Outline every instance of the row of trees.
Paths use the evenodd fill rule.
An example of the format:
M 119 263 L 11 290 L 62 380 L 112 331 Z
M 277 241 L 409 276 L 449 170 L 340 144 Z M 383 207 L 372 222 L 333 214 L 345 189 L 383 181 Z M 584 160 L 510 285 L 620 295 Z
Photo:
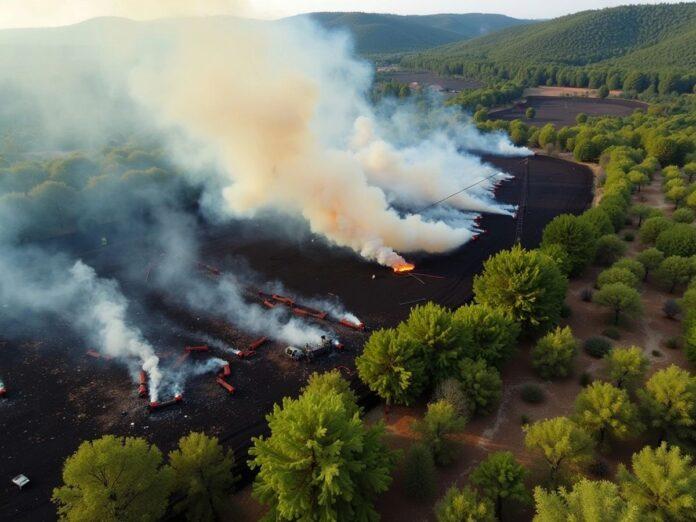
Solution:
M 63 470 L 63 485 L 53 491 L 53 501 L 58 505 L 58 514 L 61 520 L 118 522 L 161 519 L 170 507 L 174 512 L 184 514 L 188 520 L 212 520 L 227 510 L 227 495 L 235 480 L 232 470 L 234 461 L 232 453 L 223 449 L 216 438 L 193 432 L 179 441 L 178 448 L 169 453 L 166 465 L 162 452 L 142 438 L 106 436 L 94 441 L 83 442 L 75 453 L 66 460 Z

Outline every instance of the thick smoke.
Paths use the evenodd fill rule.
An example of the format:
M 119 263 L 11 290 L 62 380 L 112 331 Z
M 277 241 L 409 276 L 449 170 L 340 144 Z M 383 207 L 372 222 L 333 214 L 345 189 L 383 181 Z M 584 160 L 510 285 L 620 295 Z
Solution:
M 313 231 L 342 246 L 348 246 L 366 258 L 391 267 L 404 262 L 398 252 L 424 251 L 438 254 L 452 249 L 472 238 L 471 230 L 452 227 L 442 221 L 428 221 L 412 210 L 442 198 L 466 185 L 479 182 L 472 190 L 450 201 L 458 209 L 506 213 L 493 202 L 489 191 L 497 171 L 460 152 L 461 133 L 456 139 L 444 132 L 434 132 L 406 148 L 380 138 L 377 127 L 378 116 L 364 99 L 371 82 L 371 72 L 367 65 L 352 58 L 345 38 L 328 35 L 306 22 L 260 27 L 237 26 L 232 31 L 182 29 L 171 46 L 147 59 L 134 72 L 131 83 L 135 98 L 158 117 L 166 128 L 182 130 L 219 162 L 224 177 L 222 192 L 227 213 L 251 217 L 263 209 L 303 215 Z
M 514 210 L 494 202 L 492 186 L 506 176 L 466 151 L 477 150 L 508 154 L 525 154 L 498 134 L 483 135 L 453 110 L 387 102 L 375 108 L 366 99 L 373 79 L 369 65 L 354 58 L 346 35 L 327 33 L 306 22 L 265 24 L 226 19 L 222 20 L 171 20 L 138 24 L 125 20 L 101 20 L 43 33 L 1 34 L 0 128 L 14 130 L 14 141 L 2 138 L 0 162 L 0 296 L 5 324 L 51 319 L 71 324 L 98 350 L 125 363 L 135 379 L 140 368 L 148 372 L 153 401 L 162 389 L 180 390 L 187 377 L 219 368 L 219 361 L 164 370 L 151 343 L 134 323 L 124 288 L 113 279 L 102 278 L 73 251 L 33 247 L 31 241 L 74 232 L 92 233 L 106 223 L 159 244 L 162 262 L 156 264 L 151 284 L 166 292 L 176 287 L 186 307 L 216 314 L 246 331 L 294 344 L 316 343 L 325 332 L 280 308 L 267 310 L 251 302 L 245 292 L 250 280 L 246 269 L 224 274 L 215 281 L 193 276 L 198 258 L 196 221 L 191 210 L 198 204 L 207 217 L 254 217 L 270 213 L 306 220 L 311 231 L 385 266 L 404 264 L 403 252 L 443 253 L 457 247 L 478 234 L 475 218 L 479 212 L 510 213 Z M 146 263 L 124 251 L 118 278 L 140 278 Z M 321 303 L 316 306 L 357 323 L 358 319 L 336 303 Z M 472 187 L 439 206 L 421 209 L 467 186 Z

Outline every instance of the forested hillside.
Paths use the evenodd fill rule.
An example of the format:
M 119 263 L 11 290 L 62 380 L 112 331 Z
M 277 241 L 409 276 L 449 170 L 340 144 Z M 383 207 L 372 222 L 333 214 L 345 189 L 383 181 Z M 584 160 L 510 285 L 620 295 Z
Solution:
M 470 74 L 493 69 L 494 75 L 499 69 L 514 70 L 521 65 L 594 66 L 625 68 L 637 67 L 644 71 L 677 68 L 687 71 L 696 67 L 696 3 L 627 6 L 582 12 L 528 26 L 513 27 L 469 41 L 447 45 L 409 57 L 403 63 L 417 67 L 425 67 L 447 73 Z
M 312 18 L 326 28 L 335 29 L 341 28 L 348 30 L 353 35 L 357 51 L 362 54 L 390 53 L 419 50 L 469 39 L 497 31 L 509 27 L 532 22 L 495 14 L 445 14 L 418 16 L 403 16 L 387 14 L 363 13 L 320 12 L 299 16 Z

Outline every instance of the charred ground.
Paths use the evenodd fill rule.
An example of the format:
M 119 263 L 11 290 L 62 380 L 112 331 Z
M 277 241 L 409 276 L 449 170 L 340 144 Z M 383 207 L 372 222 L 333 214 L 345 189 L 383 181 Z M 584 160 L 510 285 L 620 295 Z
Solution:
M 264 431 L 264 415 L 284 396 L 295 395 L 310 373 L 342 366 L 349 373 L 367 335 L 334 325 L 333 329 L 347 345 L 345 351 L 300 364 L 283 356 L 280 342 L 262 346 L 254 358 L 240 359 L 214 349 L 213 354 L 231 362 L 236 395 L 229 397 L 215 382 L 213 375 L 202 375 L 189 382 L 182 405 L 150 415 L 125 368 L 115 362 L 86 356 L 87 346 L 70 333 L 69 326 L 56 318 L 50 329 L 27 325 L 22 339 L 0 341 L 0 358 L 10 397 L 0 403 L 0 445 L 2 476 L 7 478 L 21 472 L 29 476 L 33 485 L 21 493 L 5 478 L 0 485 L 0 517 L 15 520 L 51 520 L 56 510 L 50 502 L 51 489 L 59 483 L 62 461 L 75 450 L 81 441 L 109 433 L 147 437 L 164 451 L 170 450 L 181 436 L 196 429 L 218 436 L 243 459 L 251 437 Z M 253 267 L 262 279 L 279 280 L 295 296 L 338 299 L 371 329 L 394 324 L 405 317 L 413 304 L 432 300 L 454 308 L 471 298 L 471 281 L 489 255 L 514 244 L 518 231 L 517 220 L 506 216 L 486 215 L 480 224 L 485 231 L 478 239 L 445 256 L 412 256 L 417 267 L 414 275 L 398 275 L 359 259 L 355 254 L 328 245 L 314 237 L 302 242 L 279 239 L 278 234 L 261 234 L 252 221 L 205 229 L 201 249 L 206 263 L 223 271 L 234 271 L 241 261 Z M 165 364 L 173 364 L 186 344 L 200 343 L 199 331 L 235 346 L 243 346 L 255 339 L 221 320 L 213 309 L 204 313 L 188 311 L 177 298 L 177 288 L 171 288 L 165 293 L 149 291 L 146 278 L 153 256 L 145 237 L 115 242 L 106 247 L 95 247 L 93 238 L 63 238 L 104 276 L 118 276 L 119 256 L 140 256 L 143 261 L 142 278 L 126 281 L 122 287 L 133 303 L 133 315 L 145 318 L 143 332 L 156 347 Z M 498 188 L 497 200 L 516 205 L 527 190 L 520 241 L 526 246 L 538 245 L 544 225 L 559 213 L 581 213 L 592 199 L 592 173 L 584 166 L 540 155 L 529 159 L 528 179 L 525 159 L 488 156 L 483 158 L 513 176 Z M 249 287 L 248 299 L 253 300 L 258 289 Z

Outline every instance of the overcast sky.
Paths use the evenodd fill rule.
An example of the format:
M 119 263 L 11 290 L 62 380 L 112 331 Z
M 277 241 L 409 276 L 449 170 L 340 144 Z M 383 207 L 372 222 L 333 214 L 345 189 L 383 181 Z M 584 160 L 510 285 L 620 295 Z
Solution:
M 155 18 L 167 16 L 177 16 L 231 14 L 261 18 L 275 18 L 312 11 L 356 11 L 407 14 L 456 13 L 499 13 L 520 18 L 549 18 L 583 10 L 614 6 L 630 3 L 665 3 L 652 0 L 417 0 L 0 0 L 0 28 L 49 26 L 64 25 L 99 16 L 122 16 L 139 19 Z

